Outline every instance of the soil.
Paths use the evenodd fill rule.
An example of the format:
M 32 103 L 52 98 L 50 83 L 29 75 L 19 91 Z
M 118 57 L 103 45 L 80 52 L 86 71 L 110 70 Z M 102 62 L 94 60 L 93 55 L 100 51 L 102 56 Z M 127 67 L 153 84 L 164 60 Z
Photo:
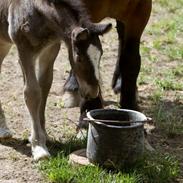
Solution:
M 37 183 L 46 182 L 36 167 L 36 163 L 32 161 L 30 145 L 26 140 L 30 133 L 30 118 L 23 99 L 23 79 L 21 70 L 18 62 L 18 58 L 16 49 L 14 46 L 8 55 L 5 59 L 2 66 L 2 72 L 0 76 L 0 118 L 5 124 L 5 121 L 13 134 L 13 138 L 5 141 L 1 141 L 0 146 L 0 183 L 22 183 L 26 182 Z M 49 135 L 57 139 L 62 140 L 68 137 L 72 134 L 76 134 L 76 125 L 72 122 L 77 122 L 79 117 L 79 108 L 64 109 L 62 105 L 63 85 L 67 77 L 70 68 L 67 56 L 67 51 L 63 43 L 61 49 L 54 66 L 54 77 L 52 87 L 49 95 L 46 112 L 47 125 L 47 130 Z M 107 101 L 108 107 L 112 107 L 119 100 L 119 96 L 114 94 L 111 88 L 112 74 L 114 70 L 114 66 L 116 61 L 118 44 L 117 40 L 117 36 L 115 28 L 115 24 L 113 21 L 114 27 L 111 32 L 101 38 L 103 46 L 104 52 L 101 63 L 102 83 L 102 88 L 104 99 Z M 153 133 L 148 135 L 149 140 L 152 146 L 162 152 L 169 152 L 177 156 L 180 161 L 182 172 L 178 182 L 183 182 L 183 136 L 167 139 L 160 131 L 156 130 Z M 146 111 L 148 107 L 150 107 L 147 101 L 150 89 L 150 85 L 145 88 L 139 88 L 142 101 L 141 103 L 143 111 Z

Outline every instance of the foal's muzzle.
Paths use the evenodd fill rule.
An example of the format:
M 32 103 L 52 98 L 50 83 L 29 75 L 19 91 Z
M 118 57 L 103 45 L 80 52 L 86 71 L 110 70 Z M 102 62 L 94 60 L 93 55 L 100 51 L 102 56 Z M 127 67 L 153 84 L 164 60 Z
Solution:
M 80 92 L 82 97 L 88 100 L 90 99 L 94 99 L 94 98 L 98 97 L 100 89 L 99 90 L 99 86 L 95 86 L 95 87 L 88 86 L 87 88 L 83 88 L 83 87 L 80 88 Z

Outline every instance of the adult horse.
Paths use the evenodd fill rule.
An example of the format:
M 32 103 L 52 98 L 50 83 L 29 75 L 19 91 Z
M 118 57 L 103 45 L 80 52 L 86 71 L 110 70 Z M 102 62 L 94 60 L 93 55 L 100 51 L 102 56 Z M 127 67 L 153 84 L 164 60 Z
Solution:
M 19 61 L 23 72 L 24 80 L 24 94 L 25 102 L 29 111 L 32 122 L 32 127 L 30 140 L 32 149 L 33 158 L 36 160 L 50 156 L 46 146 L 45 114 L 45 107 L 48 94 L 52 83 L 53 75 L 53 65 L 60 48 L 60 40 L 65 41 L 69 51 L 69 57 L 70 63 L 79 83 L 82 96 L 86 98 L 96 98 L 99 92 L 98 75 L 95 65 L 98 65 L 102 52 L 102 48 L 98 36 L 107 32 L 111 28 L 111 24 L 93 24 L 89 19 L 85 9 L 80 1 L 64 0 L 0 0 L 0 65 L 7 54 L 12 44 L 14 43 L 18 49 Z M 9 130 L 0 127 L 0 138 L 8 136 Z M 93 56 L 93 48 L 98 55 Z M 36 62 L 38 62 L 39 67 L 37 71 L 36 67 Z
M 116 19 L 117 24 L 116 25 L 119 41 L 118 58 L 113 76 L 112 87 L 115 92 L 120 91 L 120 104 L 121 108 L 124 108 L 138 110 L 137 100 L 136 93 L 137 88 L 136 84 L 138 75 L 140 70 L 141 60 L 139 51 L 140 43 L 141 36 L 150 16 L 152 0 L 115 0 L 117 1 L 109 0 L 82 0 L 88 10 L 92 21 L 97 22 L 101 21 L 104 17 L 110 17 Z M 72 71 L 69 77 L 65 84 L 65 93 L 63 98 L 66 106 L 71 107 L 78 104 L 78 95 L 77 91 L 78 87 L 77 81 Z M 71 101 L 68 104 L 68 95 Z

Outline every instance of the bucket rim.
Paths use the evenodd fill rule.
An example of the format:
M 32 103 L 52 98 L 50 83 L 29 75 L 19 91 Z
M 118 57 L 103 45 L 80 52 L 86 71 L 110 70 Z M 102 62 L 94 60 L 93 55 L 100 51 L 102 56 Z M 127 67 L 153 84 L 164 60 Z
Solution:
M 127 109 L 93 109 L 95 110 L 91 110 L 87 112 L 87 115 L 86 113 L 88 120 L 89 118 L 89 123 L 94 123 L 104 127 L 120 129 L 124 128 L 128 129 L 135 128 L 142 126 L 144 126 L 144 124 L 147 120 L 148 118 L 142 113 L 138 111 Z M 99 112 L 102 111 L 117 111 L 130 112 L 135 113 L 140 115 L 145 119 L 141 121 L 142 120 L 137 120 L 139 121 L 135 124 L 130 126 L 121 126 L 111 125 L 101 122 L 97 121 L 97 119 L 93 118 L 91 114 L 91 113 L 95 112 Z

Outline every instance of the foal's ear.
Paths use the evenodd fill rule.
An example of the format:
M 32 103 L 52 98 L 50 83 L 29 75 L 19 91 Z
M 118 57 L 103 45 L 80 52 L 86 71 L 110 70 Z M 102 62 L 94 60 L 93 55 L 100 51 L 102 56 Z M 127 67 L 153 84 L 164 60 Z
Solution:
M 102 35 L 110 31 L 112 27 L 112 24 L 110 23 L 106 24 L 93 24 L 93 26 L 91 28 L 91 32 L 98 35 Z
M 89 35 L 89 32 L 87 28 L 78 27 L 76 28 L 72 31 L 72 39 L 77 42 L 79 41 L 83 41 L 88 39 Z

